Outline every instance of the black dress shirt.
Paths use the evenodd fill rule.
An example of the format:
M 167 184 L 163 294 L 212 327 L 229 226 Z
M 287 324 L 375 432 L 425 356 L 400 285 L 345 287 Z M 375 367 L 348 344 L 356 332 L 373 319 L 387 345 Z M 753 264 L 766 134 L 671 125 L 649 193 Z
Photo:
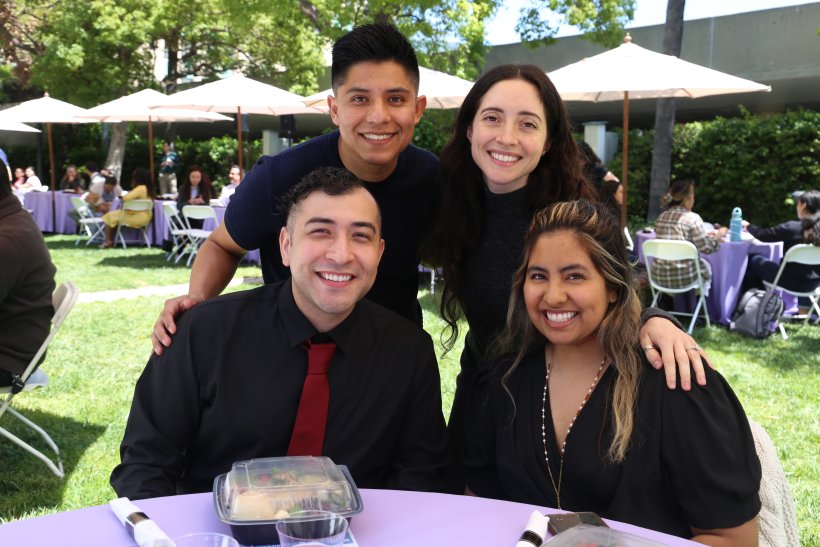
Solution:
M 111 483 L 118 495 L 134 499 L 211 490 L 214 477 L 229 470 L 235 460 L 286 455 L 307 368 L 307 353 L 300 343 L 318 333 L 295 305 L 290 280 L 219 297 L 195 307 L 181 318 L 174 343 L 159 356 L 153 355 L 137 383 L 132 406 L 121 447 L 121 463 L 112 472 Z M 347 464 L 358 487 L 421 490 L 437 490 L 447 454 L 439 375 L 431 338 L 419 326 L 366 299 L 360 302 L 348 318 L 328 333 L 338 346 L 329 369 L 330 398 L 323 454 L 338 464 Z

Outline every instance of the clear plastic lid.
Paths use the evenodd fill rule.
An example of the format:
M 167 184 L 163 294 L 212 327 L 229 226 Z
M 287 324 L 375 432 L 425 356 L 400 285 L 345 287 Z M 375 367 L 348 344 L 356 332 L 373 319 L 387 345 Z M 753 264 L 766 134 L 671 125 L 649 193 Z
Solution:
M 553 537 L 543 544 L 546 547 L 588 547 L 592 546 L 621 547 L 663 547 L 667 544 L 658 542 L 629 533 L 605 527 L 582 524 L 570 528 Z
M 342 467 L 338 466 L 327 457 L 283 457 L 258 459 L 235 462 L 230 472 L 217 478 L 214 488 L 215 501 L 220 519 L 228 523 L 273 521 L 287 518 L 294 512 L 308 510 L 324 510 L 347 516 L 361 512 L 361 499 L 352 480 Z

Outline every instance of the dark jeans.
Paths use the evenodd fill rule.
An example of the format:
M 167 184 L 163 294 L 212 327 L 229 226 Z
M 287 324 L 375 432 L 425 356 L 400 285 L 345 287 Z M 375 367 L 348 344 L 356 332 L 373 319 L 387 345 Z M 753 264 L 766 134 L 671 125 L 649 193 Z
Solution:
M 774 262 L 761 255 L 750 255 L 747 269 L 743 283 L 743 291 L 753 288 L 765 289 L 764 281 L 772 284 L 780 267 L 780 263 Z M 788 269 L 791 265 L 791 262 L 779 281 L 779 285 L 788 289 L 802 292 L 811 290 L 816 285 L 816 281 L 793 277 L 788 275 Z M 799 300 L 799 305 L 806 306 L 810 304 L 808 298 L 801 297 Z

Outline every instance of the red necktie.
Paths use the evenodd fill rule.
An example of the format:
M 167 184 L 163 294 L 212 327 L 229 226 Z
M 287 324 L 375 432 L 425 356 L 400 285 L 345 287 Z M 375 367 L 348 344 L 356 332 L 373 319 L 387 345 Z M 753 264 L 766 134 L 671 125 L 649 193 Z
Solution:
M 308 352 L 308 372 L 303 387 L 296 418 L 287 454 L 289 456 L 321 456 L 326 426 L 329 400 L 329 386 L 327 374 L 331 359 L 336 349 L 336 344 L 332 341 L 328 343 L 313 343 L 307 341 L 303 344 Z

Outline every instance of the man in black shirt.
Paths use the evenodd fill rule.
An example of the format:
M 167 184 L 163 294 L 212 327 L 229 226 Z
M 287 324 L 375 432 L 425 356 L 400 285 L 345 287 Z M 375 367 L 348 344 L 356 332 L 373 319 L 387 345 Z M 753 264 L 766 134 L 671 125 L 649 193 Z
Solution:
M 436 490 L 448 457 L 438 371 L 431 338 L 421 328 L 397 314 L 363 298 L 373 283 L 384 246 L 378 205 L 359 180 L 340 168 L 322 168 L 305 177 L 286 197 L 286 225 L 279 234 L 281 260 L 291 269 L 291 279 L 205 301 L 182 316 L 174 344 L 159 356 L 153 355 L 137 384 L 132 407 L 121 448 L 121 463 L 112 471 L 111 482 L 118 495 L 135 499 L 210 490 L 215 476 L 229 470 L 234 460 L 287 455 L 309 362 L 304 343 L 322 332 L 337 346 L 328 370 L 329 396 L 327 422 L 321 454 L 347 466 L 359 487 Z

